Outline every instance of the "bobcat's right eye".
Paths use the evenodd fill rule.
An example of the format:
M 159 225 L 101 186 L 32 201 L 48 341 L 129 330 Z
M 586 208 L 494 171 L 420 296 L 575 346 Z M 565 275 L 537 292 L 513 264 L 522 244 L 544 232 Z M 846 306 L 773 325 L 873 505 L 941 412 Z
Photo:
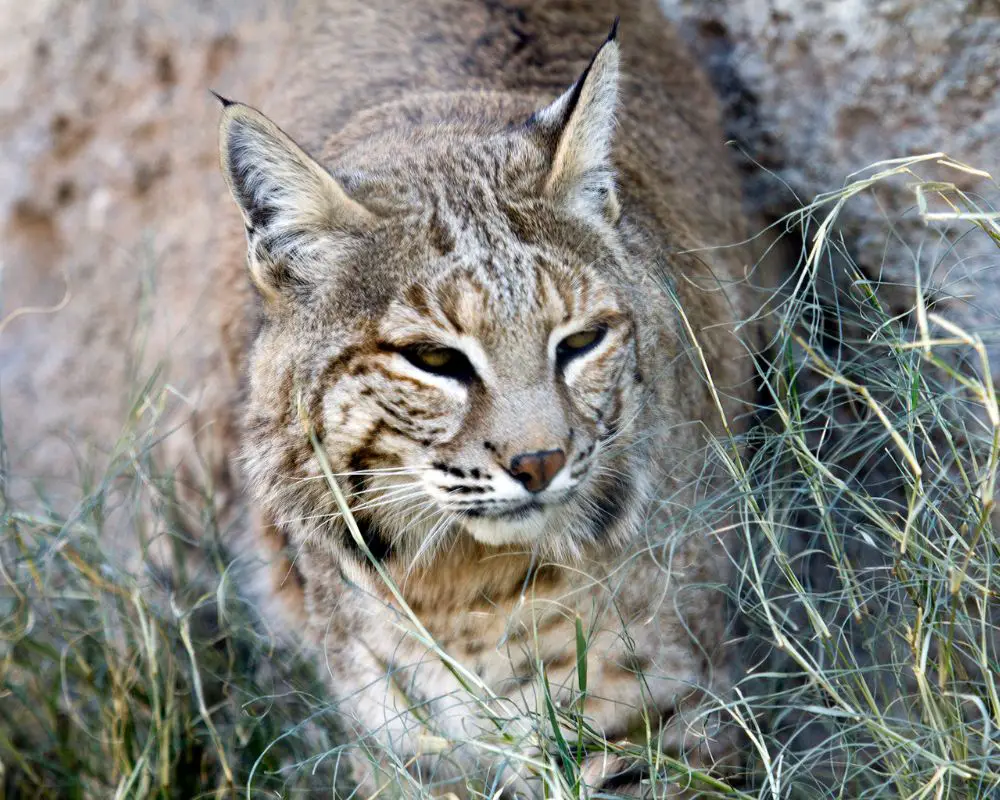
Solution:
M 558 365 L 563 368 L 573 359 L 595 348 L 603 340 L 608 328 L 602 324 L 592 328 L 579 331 L 564 338 L 558 345 L 556 351 L 556 357 Z
M 398 351 L 412 364 L 423 371 L 433 374 L 452 378 L 464 382 L 471 382 L 476 376 L 475 371 L 468 359 L 462 352 L 457 349 L 428 344 L 419 344 L 402 348 Z

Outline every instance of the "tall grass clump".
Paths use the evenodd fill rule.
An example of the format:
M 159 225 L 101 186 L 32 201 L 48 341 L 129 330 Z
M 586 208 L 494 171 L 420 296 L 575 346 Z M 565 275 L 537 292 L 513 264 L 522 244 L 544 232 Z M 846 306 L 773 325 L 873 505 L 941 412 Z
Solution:
M 754 743 L 758 790 L 766 797 L 923 798 L 987 798 L 1000 794 L 1000 582 L 1000 548 L 994 528 L 1000 436 L 1000 413 L 986 348 L 1000 329 L 966 331 L 934 309 L 945 300 L 947 271 L 963 261 L 965 250 L 1000 245 L 1000 215 L 950 182 L 923 180 L 918 171 L 930 167 L 958 174 L 976 172 L 939 154 L 878 164 L 855 177 L 840 191 L 822 196 L 784 221 L 802 237 L 802 257 L 781 308 L 774 363 L 761 377 L 772 399 L 772 412 L 751 434 L 751 453 L 745 465 L 731 462 L 730 471 L 746 487 L 740 503 L 747 546 L 738 561 L 740 618 L 747 627 L 742 700 L 731 709 Z M 866 274 L 853 260 L 838 231 L 839 218 L 855 196 L 904 179 L 914 190 L 914 210 L 927 224 L 928 246 L 913 255 L 912 306 L 901 313 L 884 305 L 879 275 Z M 988 257 L 984 269 L 1000 269 L 1000 258 Z
M 664 797 L 671 784 L 688 786 L 689 796 L 755 798 L 899 798 L 903 800 L 1000 797 L 1000 646 L 995 498 L 1000 455 L 1000 414 L 987 352 L 1000 328 L 965 330 L 949 319 L 940 274 L 986 243 L 997 249 L 989 268 L 1000 269 L 1000 219 L 985 201 L 945 181 L 923 179 L 921 171 L 975 172 L 938 154 L 878 164 L 782 220 L 775 229 L 802 250 L 774 304 L 770 360 L 760 363 L 761 406 L 745 442 L 720 441 L 714 451 L 732 491 L 706 500 L 706 513 L 735 508 L 732 644 L 742 665 L 736 696 L 715 698 L 711 715 L 743 737 L 745 762 L 733 775 L 710 775 L 642 744 L 607 741 L 571 705 L 557 704 L 539 663 L 536 714 L 522 717 L 436 644 L 414 615 L 410 627 L 450 668 L 496 728 L 478 744 L 536 777 L 547 798 L 580 797 L 597 762 L 645 763 L 651 793 Z M 277 645 L 244 590 L 244 562 L 226 547 L 245 520 L 240 513 L 220 514 L 210 490 L 202 498 L 196 537 L 175 496 L 176 477 L 162 471 L 156 452 L 165 434 L 166 385 L 156 376 L 135 392 L 121 436 L 109 446 L 100 476 L 83 487 L 68 513 L 44 501 L 14 502 L 6 491 L 18 465 L 0 461 L 0 797 L 294 797 L 306 792 L 347 796 L 339 765 L 347 746 L 316 665 L 309 657 Z M 931 245 L 914 252 L 912 306 L 903 312 L 885 302 L 882 281 L 853 261 L 842 225 L 855 198 L 899 180 L 910 184 Z M 429 795 L 400 763 L 390 765 L 383 797 Z M 577 692 L 587 694 L 588 632 L 576 625 Z M 469 775 L 470 795 L 494 798 L 499 788 Z M 332 472 L 325 470 L 331 493 L 346 504 Z M 446 749 L 456 743 L 428 740 L 427 747 Z M 344 510 L 360 548 L 365 543 Z
M 59 514 L 41 502 L 24 511 L 0 493 L 0 798 L 42 797 L 273 797 L 317 779 L 313 755 L 337 725 L 310 666 L 295 652 L 279 651 L 233 584 L 238 574 L 223 547 L 227 531 L 207 531 L 194 550 L 180 521 L 173 495 L 173 476 L 160 474 L 151 455 L 158 441 L 157 424 L 164 394 L 152 380 L 136 395 L 126 426 L 98 480 L 80 496 L 71 514 Z M 187 566 L 171 576 L 143 559 L 146 546 L 159 540 L 178 549 Z M 13 467 L 3 458 L 3 487 L 9 485 Z M 205 520 L 212 519 L 212 498 L 205 497 Z

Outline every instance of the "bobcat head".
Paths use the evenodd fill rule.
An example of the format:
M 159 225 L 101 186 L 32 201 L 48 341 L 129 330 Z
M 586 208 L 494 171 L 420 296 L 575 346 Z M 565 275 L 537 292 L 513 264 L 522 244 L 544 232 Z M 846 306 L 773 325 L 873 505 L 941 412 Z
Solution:
M 308 430 L 312 430 L 342 486 L 375 556 L 428 554 L 455 536 L 470 535 L 486 545 L 519 545 L 568 555 L 587 543 L 620 538 L 635 521 L 640 491 L 630 447 L 642 395 L 636 318 L 623 269 L 626 253 L 611 160 L 620 50 L 612 34 L 579 80 L 556 101 L 515 124 L 479 120 L 396 127 L 337 154 L 325 169 L 262 114 L 242 104 L 225 103 L 221 128 L 222 169 L 246 224 L 250 275 L 263 300 L 263 324 L 252 350 L 244 453 L 255 496 L 276 522 L 290 530 L 298 544 L 325 540 L 351 545 L 319 466 Z

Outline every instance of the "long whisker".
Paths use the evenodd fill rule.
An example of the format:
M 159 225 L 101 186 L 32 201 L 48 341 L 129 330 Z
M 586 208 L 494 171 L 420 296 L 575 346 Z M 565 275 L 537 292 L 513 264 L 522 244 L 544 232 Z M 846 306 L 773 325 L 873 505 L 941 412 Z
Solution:
M 356 491 L 345 495 L 348 497 L 357 497 L 365 494 L 369 494 L 377 492 L 386 492 L 397 489 L 417 487 L 422 485 L 422 481 L 414 481 L 404 484 L 393 484 L 386 486 L 373 487 Z
M 417 488 L 423 486 L 422 482 L 412 482 L 410 483 L 397 485 L 395 486 L 379 487 L 380 495 L 374 498 L 370 497 L 365 500 L 373 502 L 378 500 L 392 497 L 404 493 L 412 491 Z M 367 490 L 363 492 L 358 492 L 350 495 L 350 497 L 356 497 L 362 494 L 373 494 Z
M 618 469 L 602 463 L 595 463 L 591 468 L 591 474 L 595 477 L 603 475 L 613 475 L 625 480 L 630 480 L 632 476 Z
M 347 478 L 356 477 L 375 477 L 401 475 L 416 476 L 431 470 L 431 468 L 386 468 L 382 469 L 361 470 L 338 473 L 332 473 L 334 476 Z M 327 480 L 325 474 L 295 478 L 291 478 L 289 482 L 296 483 Z
M 415 559 L 427 546 L 427 544 L 433 540 L 439 530 L 446 525 L 451 518 L 453 514 L 447 513 L 440 518 L 439 518 L 425 535 L 420 547 L 419 546 Z
M 619 424 L 614 434 L 606 438 L 601 440 L 602 449 L 609 447 L 625 434 L 631 431 L 634 424 L 643 410 L 641 406 L 632 413 L 628 419 Z
M 340 516 L 339 512 L 328 512 L 318 514 L 308 515 L 297 517 L 289 517 L 276 520 L 276 524 L 280 526 L 296 523 L 308 522 L 312 521 L 333 519 Z
M 395 492 L 387 492 L 386 496 L 374 499 L 353 507 L 352 512 L 385 506 L 410 500 L 417 497 L 425 496 L 424 491 L 413 491 L 408 487 L 400 487 L 399 492 L 409 492 L 400 496 Z M 321 520 L 336 519 L 342 516 L 340 510 L 319 514 L 288 518 L 280 520 L 280 524 L 288 524 L 292 522 L 301 522 L 313 520 Z
M 432 499 L 426 503 L 416 508 L 422 509 L 421 513 L 416 517 L 406 523 L 406 527 L 399 533 L 401 535 L 407 532 L 407 529 L 412 529 L 430 514 L 439 509 L 437 502 Z
M 361 475 L 382 474 L 397 472 L 411 472 L 415 473 L 420 472 L 431 471 L 433 467 L 398 467 L 372 468 L 332 474 L 339 476 Z
M 416 491 L 411 491 L 407 494 L 382 497 L 367 502 L 352 508 L 353 512 L 371 509 L 399 503 L 405 501 L 420 497 L 424 497 L 427 495 L 421 490 Z
M 437 546 L 438 542 L 437 540 L 443 537 L 457 517 L 456 513 L 452 512 L 443 517 L 432 529 L 425 538 L 412 559 L 406 571 L 408 577 L 420 561 L 423 555 Z

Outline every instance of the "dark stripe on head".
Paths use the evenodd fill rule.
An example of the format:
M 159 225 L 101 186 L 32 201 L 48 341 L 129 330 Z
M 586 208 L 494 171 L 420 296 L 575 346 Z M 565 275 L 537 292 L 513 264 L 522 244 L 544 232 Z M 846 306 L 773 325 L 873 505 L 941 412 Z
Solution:
M 445 256 L 453 252 L 456 246 L 456 241 L 454 236 L 446 224 L 442 221 L 437 207 L 435 207 L 429 222 L 429 229 L 428 233 L 431 245 L 440 256 Z
M 329 362 L 325 366 L 315 382 L 308 404 L 309 419 L 315 430 L 318 438 L 322 441 L 325 433 L 323 423 L 323 402 L 327 392 L 339 379 L 342 373 L 348 369 L 358 357 L 374 351 L 370 345 L 364 344 L 356 344 L 345 347 L 343 351 Z
M 404 296 L 408 304 L 415 310 L 423 314 L 430 314 L 430 308 L 426 290 L 421 283 L 415 283 L 406 288 Z
M 358 448 L 351 453 L 348 460 L 348 474 L 347 481 L 352 496 L 363 496 L 359 494 L 369 487 L 365 476 L 357 473 L 375 466 L 383 466 L 391 457 L 378 450 L 376 446 L 379 438 L 389 427 L 383 420 L 374 425 Z M 376 560 L 384 561 L 390 558 L 393 550 L 390 537 L 372 520 L 366 515 L 354 517 L 363 541 Z M 355 556 L 358 560 L 371 566 L 367 557 L 358 545 L 345 521 L 343 530 L 342 541 L 347 552 Z M 398 459 L 393 459 L 393 463 L 398 463 Z

